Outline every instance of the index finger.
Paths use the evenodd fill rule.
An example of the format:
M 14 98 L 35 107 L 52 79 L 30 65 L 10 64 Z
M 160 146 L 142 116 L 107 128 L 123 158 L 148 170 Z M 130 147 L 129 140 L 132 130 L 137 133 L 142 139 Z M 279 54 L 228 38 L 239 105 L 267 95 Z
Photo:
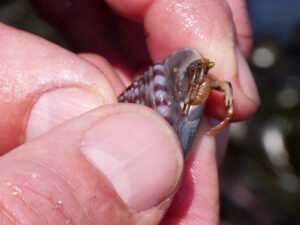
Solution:
M 193 47 L 200 51 L 205 57 L 215 62 L 215 66 L 211 71 L 211 76 L 217 79 L 231 81 L 234 91 L 235 110 L 234 119 L 239 120 L 244 119 L 250 116 L 256 111 L 259 104 L 259 98 L 254 80 L 246 62 L 236 42 L 235 29 L 230 8 L 225 0 L 191 0 L 187 1 L 179 0 L 164 0 L 160 1 L 146 0 L 141 1 L 127 0 L 106 0 L 110 5 L 121 14 L 129 18 L 136 20 L 143 21 L 147 36 L 147 40 L 148 48 L 153 60 L 161 60 L 166 57 L 173 51 L 182 47 Z M 218 118 L 223 118 L 225 114 L 223 96 L 213 92 L 208 101 L 207 110 L 209 114 Z

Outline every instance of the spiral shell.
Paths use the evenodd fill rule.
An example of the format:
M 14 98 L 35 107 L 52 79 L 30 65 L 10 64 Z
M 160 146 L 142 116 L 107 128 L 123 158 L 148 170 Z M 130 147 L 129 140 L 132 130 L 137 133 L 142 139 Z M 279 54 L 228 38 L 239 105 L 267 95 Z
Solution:
M 181 142 L 185 157 L 187 156 L 191 149 L 203 115 L 205 104 L 191 106 L 188 115 L 183 114 L 183 110 L 184 101 L 191 77 L 187 74 L 187 67 L 194 61 L 202 58 L 201 54 L 193 48 L 183 48 L 174 52 L 163 61 L 156 63 L 152 66 L 137 80 L 132 83 L 118 98 L 119 102 L 128 103 L 133 103 L 142 104 L 150 107 L 155 110 L 167 120 L 173 127 Z

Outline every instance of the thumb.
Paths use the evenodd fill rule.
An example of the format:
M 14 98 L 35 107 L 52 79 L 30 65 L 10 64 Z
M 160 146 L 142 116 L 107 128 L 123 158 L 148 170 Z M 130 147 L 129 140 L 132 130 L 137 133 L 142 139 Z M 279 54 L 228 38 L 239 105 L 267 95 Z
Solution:
M 158 223 L 164 214 L 170 198 L 175 191 L 179 183 L 183 167 L 183 160 L 180 145 L 176 136 L 166 122 L 149 109 L 141 106 L 122 104 L 105 106 L 85 114 L 66 123 L 27 143 L 8 153 L 0 158 L 0 202 L 2 210 L 0 212 L 0 220 L 5 223 L 28 224 L 122 224 L 145 224 L 149 225 Z

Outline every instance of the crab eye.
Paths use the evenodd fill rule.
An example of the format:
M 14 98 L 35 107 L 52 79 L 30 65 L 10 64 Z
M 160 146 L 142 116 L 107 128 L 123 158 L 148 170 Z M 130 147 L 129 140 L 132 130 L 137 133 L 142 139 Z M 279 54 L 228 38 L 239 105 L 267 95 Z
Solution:
M 214 67 L 215 63 L 214 65 L 214 62 L 209 62 L 208 65 L 209 70 L 210 69 Z

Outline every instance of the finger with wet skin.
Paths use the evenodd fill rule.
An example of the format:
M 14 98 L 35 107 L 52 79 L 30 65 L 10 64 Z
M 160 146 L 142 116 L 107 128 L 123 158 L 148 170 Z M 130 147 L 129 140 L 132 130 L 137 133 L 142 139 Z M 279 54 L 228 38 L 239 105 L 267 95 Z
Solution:
M 0 202 L 1 206 L 0 221 L 6 221 L 17 224 L 66 224 L 151 225 L 158 224 L 167 209 L 160 206 L 164 201 L 170 199 L 179 184 L 183 168 L 183 159 L 179 141 L 175 133 L 165 120 L 148 108 L 137 105 L 118 104 L 104 106 L 82 115 L 61 125 L 8 153 L 0 158 Z
M 0 135 L 0 154 L 3 154 L 15 147 L 37 136 L 62 122 L 89 110 L 101 105 L 116 102 L 116 98 L 111 86 L 101 71 L 94 66 L 72 53 L 41 38 L 23 31 L 1 24 L 0 25 L 0 45 L 1 49 L 0 56 L 0 114 L 1 118 L 0 123 L 1 130 Z
M 133 19 L 138 15 L 142 16 L 141 20 L 143 21 L 147 36 L 148 48 L 153 60 L 161 60 L 168 56 L 172 51 L 182 47 L 193 47 L 197 49 L 206 57 L 215 62 L 215 67 L 212 69 L 210 74 L 213 78 L 230 81 L 233 85 L 234 93 L 235 108 L 234 119 L 239 120 L 249 117 L 256 111 L 259 104 L 259 98 L 253 77 L 242 54 L 241 54 L 236 42 L 235 29 L 231 11 L 226 1 L 222 0 L 200 0 L 191 0 L 187 1 L 183 0 L 142 1 L 136 8 L 132 1 L 128 0 L 117 1 L 113 0 L 109 0 L 108 3 L 121 14 L 131 18 L 129 13 L 133 13 Z M 224 102 L 220 100 L 224 97 L 218 95 L 213 95 L 211 101 L 216 104 L 208 104 L 208 113 L 219 118 L 224 118 Z M 142 8 L 143 12 L 139 14 L 138 13 Z M 127 4 L 130 7 L 122 7 Z

